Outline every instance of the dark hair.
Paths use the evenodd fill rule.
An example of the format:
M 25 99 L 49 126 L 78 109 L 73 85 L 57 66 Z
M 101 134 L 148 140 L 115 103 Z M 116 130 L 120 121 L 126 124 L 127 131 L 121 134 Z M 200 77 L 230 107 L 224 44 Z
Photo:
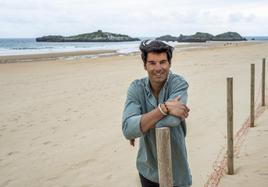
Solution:
M 141 57 L 145 65 L 147 61 L 147 56 L 149 52 L 153 52 L 158 53 L 166 52 L 167 56 L 168 62 L 171 63 L 173 49 L 174 49 L 173 47 L 162 41 L 158 40 L 146 40 L 142 41 L 139 47 L 139 48 L 141 52 Z

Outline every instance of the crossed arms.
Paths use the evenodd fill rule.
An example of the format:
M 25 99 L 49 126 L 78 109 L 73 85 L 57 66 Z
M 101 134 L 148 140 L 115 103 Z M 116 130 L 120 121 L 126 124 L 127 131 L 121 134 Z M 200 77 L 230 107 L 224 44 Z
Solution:
M 165 102 L 167 110 L 169 111 L 169 115 L 166 116 L 162 114 L 158 107 L 146 113 L 142 114 L 141 109 L 141 104 L 139 98 L 141 93 L 138 91 L 141 90 L 138 85 L 133 82 L 129 88 L 127 98 L 123 115 L 123 121 L 122 128 L 124 136 L 128 139 L 134 142 L 133 139 L 137 138 L 148 132 L 151 128 L 168 126 L 166 127 L 172 127 L 180 125 L 181 120 L 183 120 L 188 117 L 189 109 L 186 105 L 188 84 L 185 80 L 174 78 L 172 81 L 172 85 L 170 94 Z

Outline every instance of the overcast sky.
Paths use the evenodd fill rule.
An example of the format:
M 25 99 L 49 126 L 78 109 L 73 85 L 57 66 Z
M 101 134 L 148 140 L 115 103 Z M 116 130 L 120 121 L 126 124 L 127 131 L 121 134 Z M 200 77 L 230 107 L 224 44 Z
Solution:
M 268 0 L 220 0 L 216 1 L 208 0 L 0 0 L 0 38 L 9 37 L 34 37 L 52 34 L 69 35 L 92 32 L 100 29 L 104 31 L 118 33 L 127 34 L 134 37 L 143 36 L 159 36 L 169 34 L 177 36 L 180 34 L 193 34 L 198 31 L 203 32 L 208 32 L 212 34 L 217 34 L 229 31 L 235 31 L 244 36 L 248 35 L 252 36 L 257 35 L 268 35 Z

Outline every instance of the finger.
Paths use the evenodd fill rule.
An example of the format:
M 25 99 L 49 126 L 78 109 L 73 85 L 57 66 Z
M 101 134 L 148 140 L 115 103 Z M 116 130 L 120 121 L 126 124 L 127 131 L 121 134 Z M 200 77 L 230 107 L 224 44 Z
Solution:
M 188 111 L 187 113 L 186 111 L 185 118 L 187 118 L 189 114 Z
M 166 106 L 170 106 L 172 103 L 173 102 L 167 101 L 165 103 Z
M 189 117 L 188 116 L 188 112 L 186 108 L 187 107 L 185 107 L 182 114 L 184 117 L 185 118 Z
M 186 108 L 187 112 L 191 111 L 190 110 L 186 105 L 184 105 Z
M 178 96 L 173 99 L 176 101 L 180 101 L 181 97 L 182 96 Z
M 181 105 L 180 108 L 184 111 L 182 112 L 187 112 L 188 111 L 186 105 Z
M 183 108 L 188 114 L 190 111 L 190 110 L 186 105 L 182 105 L 184 106 Z
M 182 114 L 184 118 L 185 118 L 187 114 L 186 110 L 184 110 Z
M 130 142 L 130 146 L 131 144 L 134 148 L 135 144 L 135 139 L 131 139 Z

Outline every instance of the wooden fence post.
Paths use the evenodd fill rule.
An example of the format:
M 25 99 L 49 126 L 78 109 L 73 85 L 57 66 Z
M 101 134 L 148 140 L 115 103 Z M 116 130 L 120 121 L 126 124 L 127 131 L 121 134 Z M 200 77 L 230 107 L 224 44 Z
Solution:
M 233 78 L 227 78 L 227 146 L 227 159 L 228 173 L 229 175 L 233 175 L 234 174 L 233 157 Z
M 160 187 L 173 187 L 173 183 L 172 164 L 171 152 L 170 133 L 170 129 L 167 127 L 164 127 L 160 128 L 156 128 L 156 135 L 157 153 L 158 167 L 159 181 Z
M 265 106 L 265 62 L 266 64 L 265 60 L 267 59 L 263 58 L 262 65 L 262 106 Z
M 251 64 L 251 77 L 250 92 L 250 127 L 254 127 L 254 116 L 255 112 L 254 108 L 255 104 L 254 103 L 255 87 L 255 64 Z

